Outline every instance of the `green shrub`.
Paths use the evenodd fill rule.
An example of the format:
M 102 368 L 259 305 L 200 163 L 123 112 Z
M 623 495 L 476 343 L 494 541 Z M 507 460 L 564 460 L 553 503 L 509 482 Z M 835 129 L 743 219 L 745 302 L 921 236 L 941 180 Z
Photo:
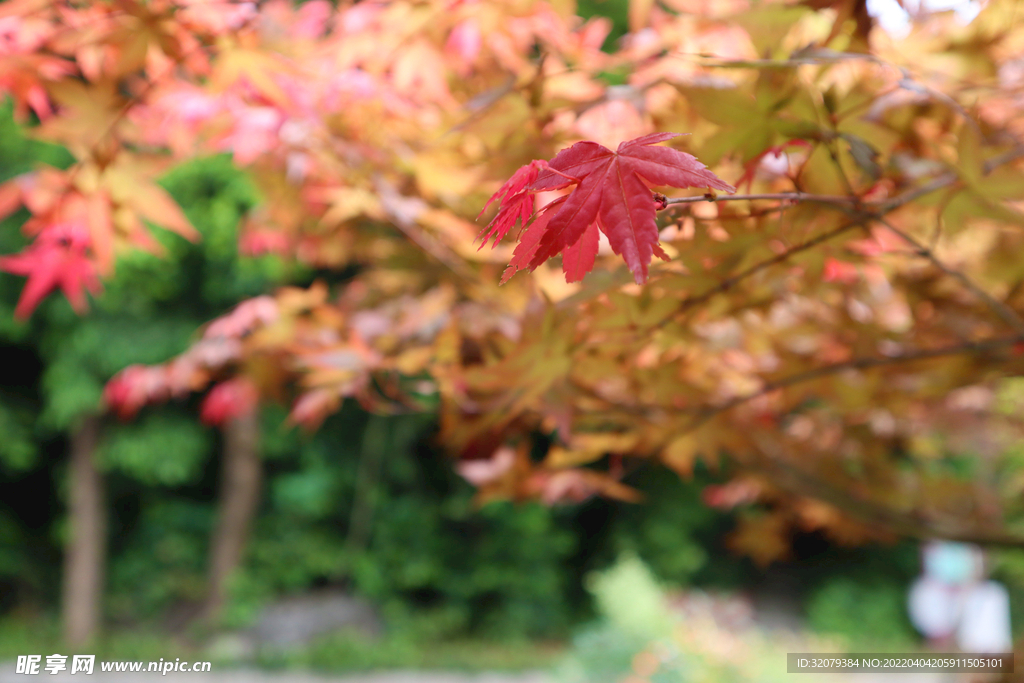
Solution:
M 878 648 L 898 650 L 902 647 L 913 647 L 918 639 L 907 614 L 906 599 L 908 586 L 894 582 L 887 582 L 883 576 L 860 580 L 842 576 L 827 581 L 810 595 L 806 605 L 808 626 L 813 630 L 821 634 L 840 636 L 848 640 L 851 645 L 858 648 L 870 646 Z

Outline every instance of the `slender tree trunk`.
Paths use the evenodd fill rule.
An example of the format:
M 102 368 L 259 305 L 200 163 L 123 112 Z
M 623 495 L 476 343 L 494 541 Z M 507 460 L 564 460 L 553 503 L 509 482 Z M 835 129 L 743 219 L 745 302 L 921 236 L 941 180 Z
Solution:
M 99 436 L 100 420 L 95 416 L 86 416 L 74 431 L 71 438 L 68 536 L 64 560 L 62 615 L 65 642 L 72 647 L 87 643 L 97 635 L 101 624 L 101 605 L 106 545 L 106 526 L 103 484 L 102 477 L 95 467 L 94 454 Z
M 207 598 L 202 611 L 203 620 L 212 621 L 218 617 L 225 600 L 228 581 L 241 562 L 249 531 L 259 502 L 261 483 L 261 463 L 258 452 L 259 432 L 258 413 L 254 410 L 227 423 L 224 428 L 223 471 L 217 524 L 211 543 Z

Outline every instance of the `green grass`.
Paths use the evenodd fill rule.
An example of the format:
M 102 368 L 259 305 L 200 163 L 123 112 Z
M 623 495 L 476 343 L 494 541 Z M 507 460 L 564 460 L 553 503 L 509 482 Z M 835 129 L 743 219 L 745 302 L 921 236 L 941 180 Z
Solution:
M 10 618 L 0 621 L 0 661 L 15 659 L 18 655 L 33 654 L 95 654 L 98 660 L 126 660 L 151 661 L 179 657 L 192 654 L 190 648 L 160 633 L 135 630 L 120 631 L 109 634 L 90 645 L 72 648 L 63 643 L 57 623 L 53 620 L 44 618 Z
M 428 669 L 471 672 L 490 671 L 517 671 L 547 669 L 554 665 L 564 653 L 564 645 L 551 643 L 517 642 L 507 643 L 479 640 L 458 640 L 430 641 L 388 637 L 373 641 L 359 637 L 341 634 L 325 638 L 304 649 L 285 652 L 261 651 L 256 660 L 264 668 L 307 668 L 328 672 L 341 672 L 398 669 Z
M 26 654 L 95 654 L 100 661 L 151 661 L 176 658 L 213 661 L 216 668 L 255 664 L 261 668 L 276 669 L 302 668 L 334 673 L 394 669 L 425 669 L 472 672 L 491 671 L 522 671 L 551 668 L 565 654 L 564 644 L 550 642 L 513 641 L 503 642 L 467 639 L 435 641 L 394 636 L 371 640 L 343 633 L 325 637 L 305 647 L 284 651 L 261 649 L 252 662 L 218 660 L 199 645 L 152 630 L 134 629 L 112 630 L 92 645 L 74 649 L 63 644 L 57 624 L 51 619 L 8 618 L 0 621 L 0 661 L 9 661 Z

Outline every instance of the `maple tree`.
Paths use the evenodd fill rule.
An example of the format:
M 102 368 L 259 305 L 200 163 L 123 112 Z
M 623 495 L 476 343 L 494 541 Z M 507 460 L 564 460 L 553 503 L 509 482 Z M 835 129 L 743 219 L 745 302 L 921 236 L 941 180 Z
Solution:
M 860 0 L 795 3 L 631 2 L 629 32 L 613 51 L 603 52 L 608 20 L 579 21 L 569 0 L 497 3 L 447 0 L 305 4 L 122 0 L 74 7 L 45 0 L 10 0 L 0 6 L 0 86 L 40 138 L 65 145 L 77 159 L 67 170 L 44 168 L 0 186 L 0 213 L 27 207 L 26 233 L 38 241 L 2 266 L 30 278 L 20 311 L 27 314 L 45 291 L 61 286 L 73 301 L 128 248 L 157 249 L 147 222 L 193 239 L 195 231 L 155 181 L 174 161 L 226 151 L 254 178 L 264 201 L 243 223 L 242 248 L 347 273 L 344 285 L 285 289 L 248 301 L 209 325 L 190 350 L 163 365 L 129 368 L 107 387 L 108 406 L 128 417 L 147 403 L 211 388 L 204 418 L 216 421 L 257 400 L 287 403 L 293 422 L 314 428 L 348 397 L 375 411 L 431 410 L 439 396 L 443 441 L 464 463 L 482 495 L 578 500 L 597 493 L 636 500 L 620 477 L 645 457 L 687 475 L 697 460 L 731 459 L 741 474 L 715 501 L 760 500 L 763 514 L 746 517 L 735 543 L 766 563 L 784 554 L 790 533 L 816 529 L 849 544 L 897 533 L 1019 544 L 1021 472 L 1019 453 L 1024 291 L 1021 261 L 1021 106 L 1023 33 L 1010 0 L 991 0 L 969 25 L 947 12 L 922 16 L 898 39 L 879 29 Z M 87 236 L 62 247 L 53 235 L 63 224 Z M 667 197 L 654 189 L 695 187 L 697 194 Z M 474 216 L 499 207 L 482 233 Z M 497 243 L 520 224 L 517 247 Z M 543 460 L 530 456 L 534 443 L 548 447 Z

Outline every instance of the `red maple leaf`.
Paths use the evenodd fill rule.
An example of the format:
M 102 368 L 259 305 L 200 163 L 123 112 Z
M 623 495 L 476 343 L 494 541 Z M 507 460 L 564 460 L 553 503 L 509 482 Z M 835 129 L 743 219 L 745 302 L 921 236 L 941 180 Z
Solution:
M 211 425 L 221 425 L 230 420 L 245 414 L 254 409 L 258 402 L 258 389 L 253 383 L 244 378 L 233 378 L 220 383 L 214 386 L 207 395 L 202 404 L 199 418 L 205 423 Z
M 615 152 L 594 142 L 579 142 L 560 152 L 548 163 L 534 161 L 520 169 L 488 202 L 500 199 L 501 209 L 485 233 L 499 240 L 520 218 L 525 228 L 503 281 L 522 268 L 532 269 L 562 252 L 567 282 L 577 281 L 592 269 L 598 248 L 598 230 L 606 235 L 614 252 L 623 257 L 638 284 L 646 281 L 652 256 L 667 257 L 658 245 L 658 232 L 655 218 L 659 205 L 648 186 L 703 187 L 735 192 L 735 188 L 720 179 L 692 156 L 670 148 L 651 146 L 678 136 L 674 133 L 656 133 L 621 143 Z M 571 193 L 531 214 L 533 193 L 567 188 L 574 185 Z
M 166 368 L 162 366 L 131 365 L 123 369 L 106 384 L 103 394 L 105 405 L 123 420 L 128 420 L 135 416 L 142 407 L 148 403 L 164 400 L 170 393 L 167 378 Z
M 0 270 L 29 277 L 15 310 L 15 317 L 23 320 L 28 318 L 41 301 L 54 289 L 60 288 L 76 311 L 82 314 L 86 309 L 85 289 L 96 295 L 101 289 L 95 263 L 88 255 L 89 233 L 84 226 L 72 224 L 57 224 L 46 229 L 38 236 L 33 244 L 20 254 L 0 258 Z
M 822 277 L 822 281 L 827 282 L 853 283 L 859 279 L 860 274 L 855 264 L 840 261 L 830 257 L 825 259 Z

